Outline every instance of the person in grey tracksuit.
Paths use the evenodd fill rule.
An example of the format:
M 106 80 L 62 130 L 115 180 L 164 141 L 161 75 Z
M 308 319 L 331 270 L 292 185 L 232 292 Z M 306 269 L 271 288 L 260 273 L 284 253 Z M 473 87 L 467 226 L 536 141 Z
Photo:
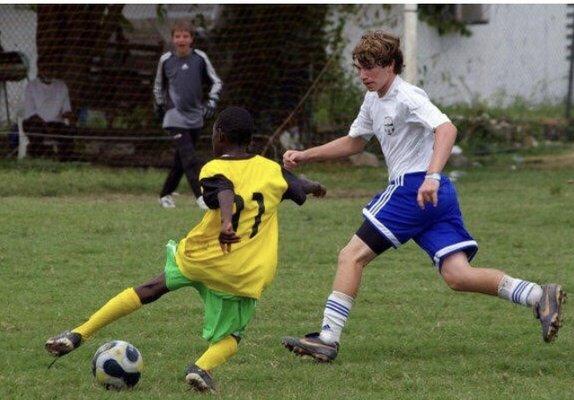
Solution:
M 210 118 L 214 115 L 222 87 L 222 83 L 208 57 L 204 52 L 193 48 L 194 36 L 194 27 L 187 21 L 177 21 L 172 28 L 172 43 L 175 50 L 163 54 L 160 58 L 153 90 L 156 110 L 162 119 L 162 127 L 175 137 L 176 150 L 173 165 L 166 179 L 160 194 L 160 204 L 166 208 L 176 207 L 171 195 L 177 187 L 184 173 L 197 201 L 199 206 L 203 208 L 200 185 L 198 179 L 202 163 L 196 152 L 196 145 L 205 120 Z M 204 98 L 204 86 L 210 87 L 207 99 Z

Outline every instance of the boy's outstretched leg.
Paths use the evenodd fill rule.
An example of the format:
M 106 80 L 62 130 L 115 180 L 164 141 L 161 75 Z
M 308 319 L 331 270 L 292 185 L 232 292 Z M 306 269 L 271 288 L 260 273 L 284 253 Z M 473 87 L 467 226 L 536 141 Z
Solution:
M 150 281 L 136 288 L 130 288 L 126 289 L 111 299 L 91 316 L 85 323 L 69 331 L 64 332 L 47 340 L 45 344 L 46 350 L 51 354 L 57 357 L 67 354 L 80 346 L 82 342 L 87 339 L 100 329 L 118 319 L 135 311 L 143 305 L 154 301 L 169 291 L 166 286 L 165 274 L 163 273 Z
M 447 257 L 442 263 L 441 274 L 447 284 L 454 290 L 468 292 L 475 292 L 493 295 L 533 309 L 536 318 L 540 321 L 542 328 L 542 337 L 545 342 L 550 342 L 554 340 L 562 323 L 562 305 L 566 298 L 566 294 L 560 285 L 552 284 L 541 286 L 536 283 L 511 277 L 500 270 L 471 267 L 464 252 L 459 252 Z
M 188 367 L 186 371 L 186 382 L 195 390 L 201 392 L 215 392 L 215 386 L 211 374 L 211 370 L 224 363 L 237 352 L 239 338 L 230 335 L 216 343 L 210 345 L 203 355 L 193 364 Z

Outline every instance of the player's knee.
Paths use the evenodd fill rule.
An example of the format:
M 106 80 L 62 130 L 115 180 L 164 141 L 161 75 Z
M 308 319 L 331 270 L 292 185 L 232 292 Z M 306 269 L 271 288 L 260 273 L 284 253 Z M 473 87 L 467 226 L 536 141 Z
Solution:
M 362 259 L 362 257 L 354 251 L 348 246 L 345 247 L 339 252 L 338 259 L 339 266 L 363 268 L 367 263 L 366 260 Z
M 451 289 L 457 291 L 464 291 L 466 286 L 464 278 L 460 275 L 456 273 L 442 273 L 443 278 L 445 282 L 449 287 Z
M 142 304 L 147 304 L 153 302 L 158 299 L 169 290 L 164 285 L 159 282 L 154 282 L 152 281 L 137 287 L 135 290 Z
M 465 291 L 467 288 L 469 279 L 471 279 L 470 271 L 469 270 L 470 266 L 451 264 L 443 265 L 441 270 L 441 274 L 445 282 L 452 290 L 459 291 Z

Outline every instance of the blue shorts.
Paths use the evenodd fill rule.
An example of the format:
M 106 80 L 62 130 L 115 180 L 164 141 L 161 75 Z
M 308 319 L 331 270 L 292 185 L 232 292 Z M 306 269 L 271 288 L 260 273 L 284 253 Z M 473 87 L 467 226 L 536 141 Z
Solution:
M 440 268 L 443 260 L 449 255 L 464 250 L 470 262 L 478 250 L 478 244 L 467 231 L 464 225 L 454 186 L 446 176 L 442 176 L 439 189 L 437 207 L 427 203 L 424 210 L 419 207 L 417 201 L 418 190 L 425 178 L 425 172 L 418 172 L 404 175 L 390 182 L 386 190 L 376 195 L 363 210 L 363 214 L 370 223 L 397 248 L 412 238 L 429 255 L 435 265 Z

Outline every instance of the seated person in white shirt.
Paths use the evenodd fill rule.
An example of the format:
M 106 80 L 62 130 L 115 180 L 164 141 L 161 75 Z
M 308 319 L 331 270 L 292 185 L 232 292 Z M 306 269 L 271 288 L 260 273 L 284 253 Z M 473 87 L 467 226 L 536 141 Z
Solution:
M 46 155 L 49 149 L 44 145 L 44 139 L 49 138 L 57 143 L 57 156 L 62 161 L 73 159 L 73 140 L 58 135 L 73 136 L 72 126 L 75 122 L 75 117 L 72 111 L 70 101 L 68 89 L 64 81 L 53 78 L 51 72 L 43 63 L 39 62 L 39 72 L 37 78 L 28 83 L 25 93 L 25 110 L 23 126 L 30 142 L 27 151 L 30 156 L 37 157 Z M 45 137 L 40 135 L 57 135 L 54 137 Z

